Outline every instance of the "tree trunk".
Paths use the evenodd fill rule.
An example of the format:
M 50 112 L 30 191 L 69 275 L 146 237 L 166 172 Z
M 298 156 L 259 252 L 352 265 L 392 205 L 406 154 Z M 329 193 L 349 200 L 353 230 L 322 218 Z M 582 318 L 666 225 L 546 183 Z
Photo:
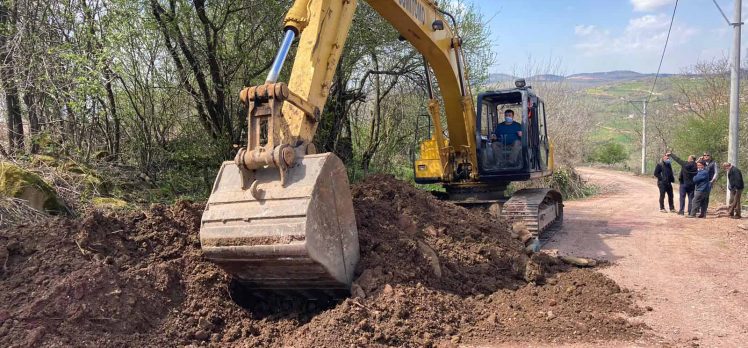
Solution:
M 2 67 L 0 67 L 0 76 L 6 97 L 6 114 L 8 130 L 9 147 L 8 151 L 12 154 L 18 151 L 25 152 L 24 137 L 20 101 L 17 83 L 15 79 L 15 75 L 14 58 L 8 46 L 10 41 L 10 37 L 15 31 L 15 16 L 12 16 L 9 8 L 7 2 L 0 2 L 0 57 L 2 60 Z
M 118 113 L 114 91 L 113 90 L 112 81 L 114 77 L 112 71 L 108 66 L 104 68 L 105 87 L 107 94 L 109 113 L 114 124 L 113 136 L 111 134 L 112 142 L 109 150 L 114 159 L 118 158 L 120 153 L 121 129 L 121 122 Z
M 3 68 L 2 71 L 3 86 L 5 90 L 6 98 L 6 113 L 8 129 L 9 150 L 12 154 L 25 152 L 24 135 L 20 102 L 18 91 L 15 81 L 12 76 L 12 69 Z
M 34 91 L 30 91 L 24 94 L 24 102 L 26 106 L 28 112 L 29 128 L 29 134 L 31 143 L 30 152 L 33 154 L 37 154 L 39 151 L 39 146 L 37 137 L 39 133 L 40 129 L 39 120 L 39 112 L 40 108 L 38 104 L 38 100 Z

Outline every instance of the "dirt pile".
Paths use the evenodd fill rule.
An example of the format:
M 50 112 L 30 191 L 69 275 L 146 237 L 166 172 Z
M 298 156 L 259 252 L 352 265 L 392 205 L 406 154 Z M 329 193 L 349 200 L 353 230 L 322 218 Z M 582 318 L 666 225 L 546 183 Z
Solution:
M 412 285 L 420 283 L 426 287 L 460 295 L 487 294 L 503 288 L 515 288 L 521 286 L 527 257 L 521 252 L 522 244 L 510 236 L 510 228 L 506 223 L 490 219 L 488 215 L 474 213 L 460 207 L 434 199 L 432 195 L 424 191 L 413 189 L 409 184 L 395 180 L 392 176 L 378 175 L 355 187 L 353 191 L 355 209 L 358 223 L 362 258 L 357 270 L 360 276 L 358 283 L 366 292 L 372 292 L 386 283 Z
M 216 344 L 242 346 L 298 346 L 377 345 L 412 346 L 448 344 L 467 341 L 534 339 L 544 341 L 567 341 L 638 337 L 644 328 L 630 322 L 623 316 L 638 314 L 630 294 L 605 277 L 590 270 L 572 270 L 550 258 L 537 255 L 528 260 L 504 223 L 434 199 L 428 194 L 387 176 L 375 176 L 356 186 L 353 191 L 361 244 L 361 257 L 353 297 L 331 304 L 292 301 L 268 308 L 252 301 L 224 272 L 201 258 L 197 236 L 202 206 L 183 202 L 172 207 L 156 206 L 144 213 L 93 213 L 80 221 L 57 219 L 0 231 L 0 346 L 74 345 L 97 346 L 163 346 Z

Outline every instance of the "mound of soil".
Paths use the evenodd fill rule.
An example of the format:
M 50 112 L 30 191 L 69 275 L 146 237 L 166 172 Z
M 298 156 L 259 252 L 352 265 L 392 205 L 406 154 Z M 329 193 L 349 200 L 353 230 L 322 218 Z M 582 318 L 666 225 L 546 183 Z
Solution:
M 353 188 L 361 248 L 361 257 L 351 298 L 331 303 L 312 303 L 295 300 L 271 307 L 260 305 L 224 272 L 201 257 L 198 234 L 202 206 L 184 202 L 171 207 L 155 206 L 143 213 L 93 213 L 80 220 L 54 219 L 0 231 L 0 346 L 173 346 L 177 345 L 294 346 L 426 346 L 464 342 L 535 340 L 557 342 L 637 338 L 646 328 L 627 319 L 641 312 L 633 305 L 632 294 L 593 270 L 571 269 L 540 253 L 527 258 L 519 241 L 512 239 L 507 224 L 435 199 L 430 195 L 388 176 L 374 176 Z

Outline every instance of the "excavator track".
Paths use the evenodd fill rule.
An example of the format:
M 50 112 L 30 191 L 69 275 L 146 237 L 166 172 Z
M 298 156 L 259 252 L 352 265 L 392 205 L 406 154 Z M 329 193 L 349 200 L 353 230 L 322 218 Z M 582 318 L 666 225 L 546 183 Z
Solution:
M 540 243 L 547 241 L 553 233 L 563 223 L 563 205 L 561 193 L 552 189 L 542 188 L 540 189 L 523 189 L 516 192 L 512 195 L 512 198 L 505 202 L 502 209 L 502 215 L 511 223 L 520 222 L 524 222 L 527 228 Z

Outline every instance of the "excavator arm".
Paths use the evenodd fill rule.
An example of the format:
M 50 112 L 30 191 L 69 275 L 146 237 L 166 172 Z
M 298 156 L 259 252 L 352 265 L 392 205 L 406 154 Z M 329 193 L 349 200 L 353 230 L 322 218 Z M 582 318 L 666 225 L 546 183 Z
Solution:
M 347 174 L 342 162 L 333 154 L 316 154 L 313 140 L 351 24 L 357 0 L 296 0 L 285 19 L 284 39 L 264 85 L 245 88 L 240 95 L 248 114 L 248 143 L 238 153 L 234 161 L 223 162 L 202 218 L 200 238 L 204 255 L 253 289 L 349 290 L 359 255 L 357 232 Z M 416 168 L 439 180 L 446 182 L 477 179 L 477 167 L 475 129 L 475 111 L 462 64 L 461 41 L 433 0 L 367 0 L 369 4 L 421 53 L 438 81 L 443 101 L 449 139 L 445 139 L 441 127 L 441 107 L 431 91 L 429 109 L 435 129 L 434 138 L 422 144 L 422 156 Z M 288 84 L 276 81 L 292 43 L 298 37 L 299 44 Z
M 471 168 L 477 168 L 476 146 L 474 134 L 475 124 L 475 109 L 462 65 L 461 39 L 456 34 L 433 0 L 368 0 L 369 5 L 375 10 L 423 55 L 424 59 L 433 71 L 440 88 L 449 135 L 449 147 L 441 129 L 441 107 L 431 92 L 429 110 L 435 130 L 433 142 L 438 156 L 431 156 L 431 161 L 436 161 L 433 169 L 440 173 L 439 179 L 446 182 L 453 181 L 457 164 L 466 164 Z M 287 14 L 284 22 L 286 35 L 281 52 L 286 52 L 291 41 L 287 38 L 299 36 L 299 45 L 288 85 L 289 92 L 297 101 L 283 105 L 282 130 L 281 141 L 291 145 L 301 143 L 308 145 L 312 144 L 322 110 L 327 100 L 334 74 L 349 32 L 356 6 L 356 0 L 297 0 Z M 275 83 L 284 57 L 279 55 L 268 77 L 267 85 Z M 474 180 L 477 171 L 469 170 Z M 299 107 L 303 102 L 307 107 Z

